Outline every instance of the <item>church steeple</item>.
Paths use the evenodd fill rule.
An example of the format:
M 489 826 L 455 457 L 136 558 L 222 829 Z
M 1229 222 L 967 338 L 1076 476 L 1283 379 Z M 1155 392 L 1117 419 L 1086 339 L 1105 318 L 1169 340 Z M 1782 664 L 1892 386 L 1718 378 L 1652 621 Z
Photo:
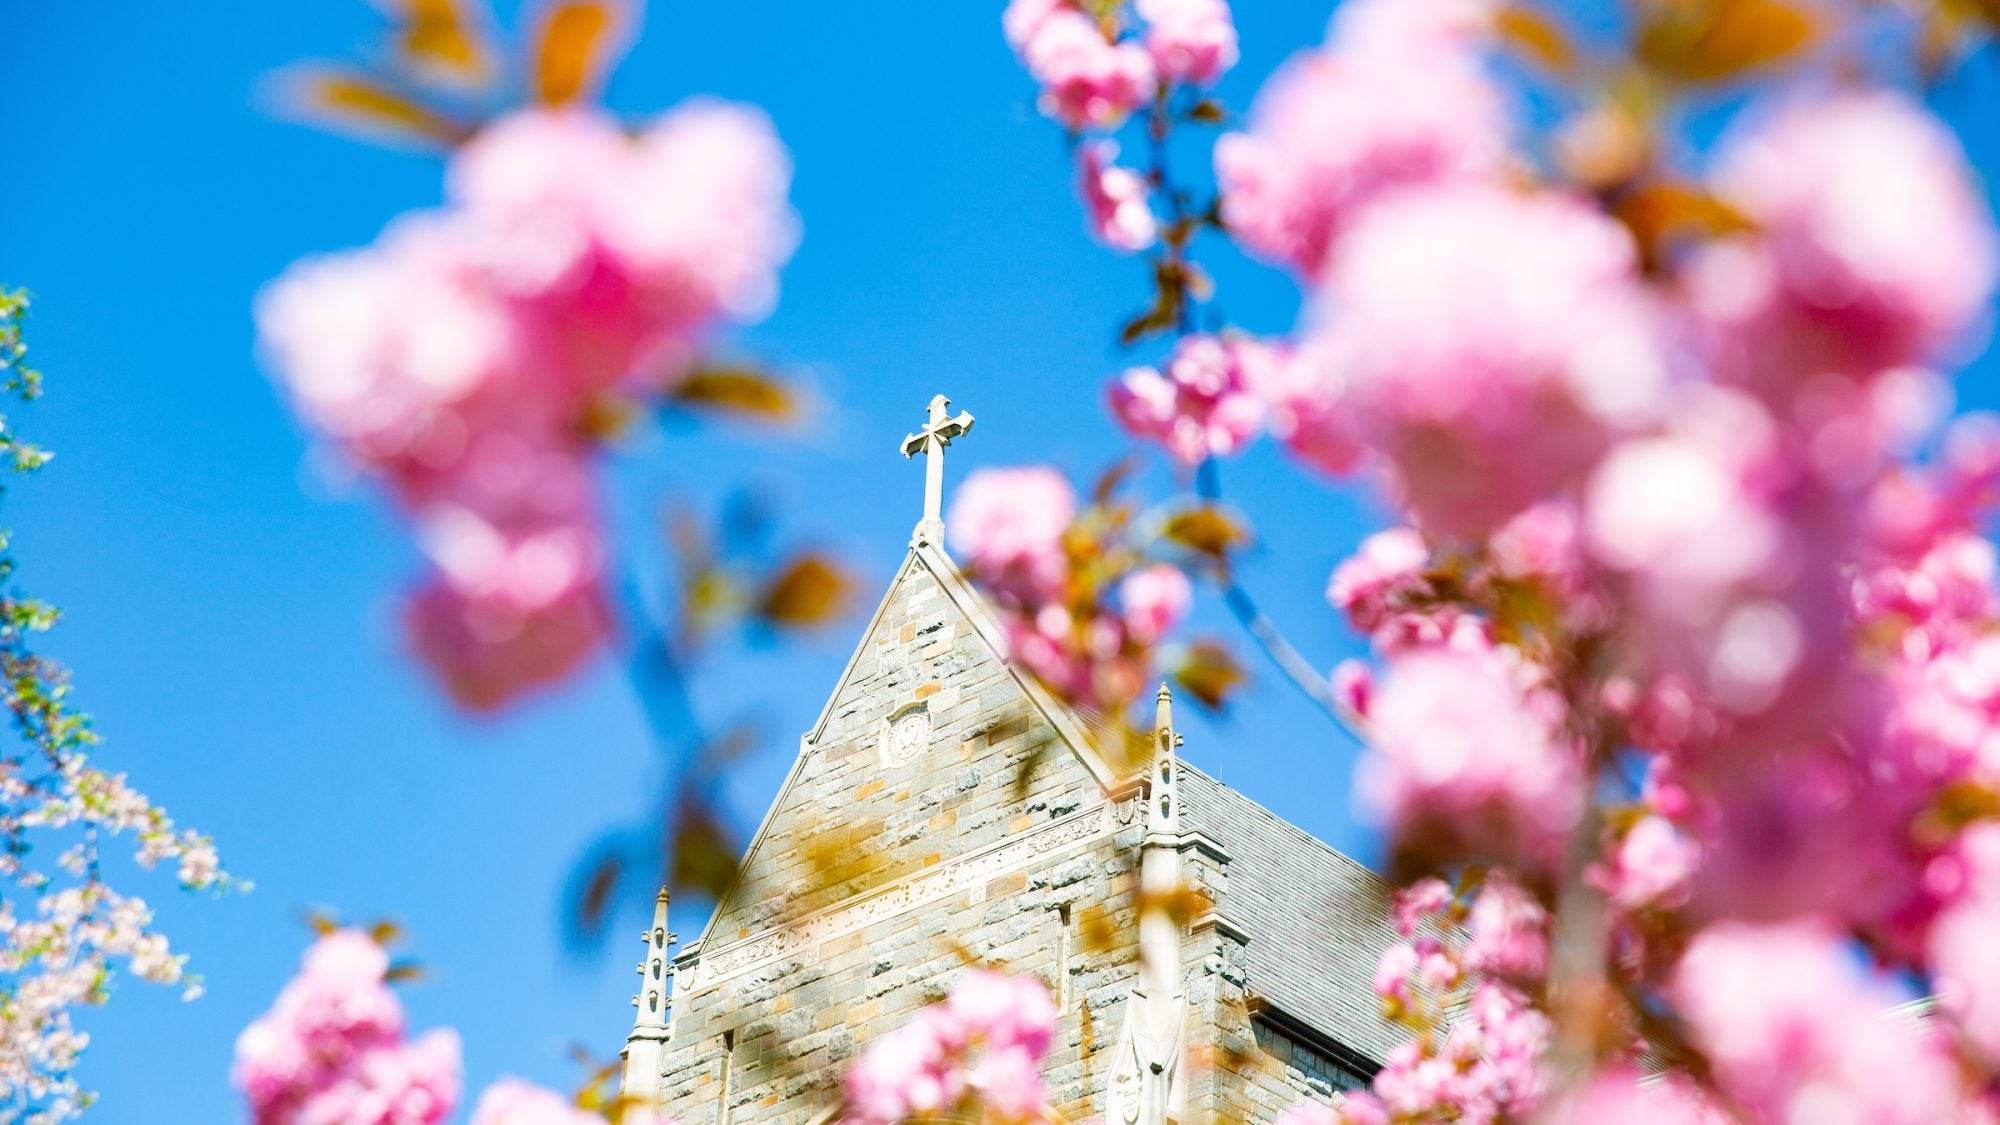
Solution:
M 624 1098 L 651 1109 L 656 1101 L 666 1041 L 670 1035 L 668 1022 L 673 978 L 670 951 L 678 937 L 667 929 L 670 890 L 663 885 L 657 894 L 651 927 L 641 935 L 647 954 L 637 967 L 642 986 L 631 1002 L 637 1009 L 634 1026 L 627 1039 L 622 1088 Z

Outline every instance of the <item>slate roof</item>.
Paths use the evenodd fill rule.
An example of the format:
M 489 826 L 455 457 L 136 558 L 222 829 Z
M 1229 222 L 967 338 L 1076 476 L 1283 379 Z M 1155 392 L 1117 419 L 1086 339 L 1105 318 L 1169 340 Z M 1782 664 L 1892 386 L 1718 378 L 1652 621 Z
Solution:
M 1391 885 L 1366 867 L 1183 761 L 1180 782 L 1184 826 L 1210 837 L 1228 853 L 1225 890 L 1217 911 L 1248 933 L 1248 984 L 1251 994 L 1288 1017 L 1380 1063 L 1389 1049 L 1406 1036 L 1383 1019 L 1371 982 L 1381 951 L 1399 938 L 1389 921 Z

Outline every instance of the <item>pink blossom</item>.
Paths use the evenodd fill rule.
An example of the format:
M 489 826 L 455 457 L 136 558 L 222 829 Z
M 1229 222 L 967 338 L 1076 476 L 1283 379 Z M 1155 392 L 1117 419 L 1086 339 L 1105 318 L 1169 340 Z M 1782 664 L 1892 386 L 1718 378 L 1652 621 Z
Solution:
M 1364 661 L 1357 659 L 1347 659 L 1336 665 L 1329 678 L 1329 685 L 1336 699 L 1353 715 L 1365 718 L 1371 706 L 1374 688 L 1373 670 Z
M 416 646 L 462 700 L 486 708 L 570 672 L 607 634 L 598 588 L 603 551 L 590 493 L 590 444 L 582 424 L 604 394 L 653 392 L 676 381 L 691 364 L 703 331 L 718 319 L 758 316 L 774 297 L 776 271 L 796 242 L 796 221 L 785 204 L 790 165 L 764 117 L 752 110 L 696 100 L 630 138 L 611 116 L 591 109 L 530 109 L 498 119 L 456 155 L 448 172 L 449 208 L 393 224 L 373 247 L 296 266 L 259 297 L 258 320 L 266 351 L 306 417 L 354 460 L 385 478 L 414 519 L 438 573 L 412 601 L 408 616 Z
M 346 929 L 322 937 L 306 954 L 299 975 L 284 987 L 270 1011 L 245 1028 L 238 1039 L 232 1081 L 245 1092 L 256 1125 L 435 1125 L 451 1113 L 460 1093 L 460 1046 L 455 1032 L 437 1029 L 406 1043 L 402 1007 L 386 983 L 388 957 L 380 946 L 361 932 Z
M 1009 617 L 1008 622 L 1008 655 L 1043 683 L 1069 698 L 1094 699 L 1092 662 L 1088 653 L 1079 650 L 1074 618 L 1062 604 L 1052 602 Z
M 798 222 L 785 202 L 791 175 L 790 160 L 766 116 L 753 107 L 696 98 L 659 119 L 636 138 L 629 188 L 617 194 L 604 220 L 606 245 L 640 288 L 641 298 L 662 321 L 688 324 L 719 315 L 739 320 L 762 317 L 776 300 L 776 270 L 790 255 L 798 241 Z
M 1373 1085 L 1374 1098 L 1360 1102 L 1354 1121 L 1379 1122 L 1385 1119 L 1488 1121 L 1518 1119 L 1533 1109 L 1543 1090 L 1538 1064 L 1549 1037 L 1549 1020 L 1511 987 L 1486 981 L 1477 986 L 1441 1045 L 1421 1040 L 1407 1041 L 1391 1049 Z
M 348 1066 L 330 1075 L 323 1086 L 308 1093 L 293 1112 L 258 1116 L 258 1125 L 436 1125 L 449 1117 L 460 1096 L 460 1042 L 456 1033 L 445 1028 L 428 1032 L 409 1044 L 367 1050 L 356 1056 Z
M 1036 465 L 1006 469 L 982 468 L 972 471 L 958 488 L 946 516 L 946 539 L 952 547 L 987 584 L 1037 602 L 1061 586 L 1068 571 L 1062 539 L 1076 512 L 1076 495 L 1066 479 L 1054 470 Z
M 1720 193 L 1755 224 L 1756 233 L 1725 242 L 1700 257 L 1688 278 L 1692 303 L 1719 333 L 1725 374 L 1776 394 L 1825 371 L 1861 376 L 1935 357 L 1966 334 L 1991 298 L 1996 272 L 1996 234 L 1955 137 L 1923 108 L 1900 93 L 1877 89 L 1797 103 L 1758 121 L 1725 144 L 1716 175 Z
M 319 939 L 306 951 L 299 974 L 282 989 L 272 1013 L 311 1050 L 326 1054 L 344 1054 L 353 1043 L 373 1044 L 393 1041 L 401 1036 L 404 1027 L 402 1005 L 385 983 L 389 962 L 386 951 L 368 936 L 356 930 L 338 930 Z
M 1855 618 L 1868 625 L 1899 626 L 1902 655 L 1920 662 L 1970 643 L 1983 631 L 1983 624 L 2000 616 L 2000 592 L 1995 589 L 1996 578 L 2000 578 L 2000 560 L 1992 543 L 1979 535 L 1946 530 L 1928 543 L 1914 562 L 1882 561 L 1857 573 L 1852 588 Z
M 1372 534 L 1361 543 L 1355 554 L 1334 568 L 1326 592 L 1327 601 L 1335 608 L 1346 612 L 1358 630 L 1373 632 L 1402 608 L 1403 600 L 1428 588 L 1424 573 L 1430 562 L 1430 551 L 1421 534 L 1412 528 L 1398 527 Z
M 1641 573 L 1667 595 L 1691 606 L 1709 603 L 1727 589 L 1753 580 L 1776 563 L 1785 531 L 1761 482 L 1773 473 L 1777 435 L 1767 414 L 1744 397 L 1716 391 L 1685 404 L 1675 431 L 1625 442 L 1612 451 L 1595 473 L 1587 493 L 1587 540 L 1594 556 L 1615 569 Z
M 1380 956 L 1373 980 L 1374 992 L 1384 1000 L 1407 1006 L 1411 1000 L 1410 984 L 1419 964 L 1419 954 L 1410 942 L 1398 942 L 1387 947 Z
M 987 1121 L 1000 1125 L 1023 1125 L 1027 1123 L 1049 1121 L 1050 1113 L 1040 1074 L 1040 1055 L 1015 1044 L 989 1048 L 968 1073 L 968 1085 L 977 1093 Z
M 508 291 L 539 293 L 570 286 L 578 300 L 615 296 L 638 304 L 647 318 L 667 327 L 684 327 L 714 315 L 753 316 L 766 307 L 775 287 L 774 272 L 796 243 L 796 221 L 785 204 L 791 166 L 767 119 L 756 109 L 699 99 L 680 106 L 630 139 L 613 117 L 591 109 L 532 110 L 512 115 L 486 129 L 457 155 L 449 171 L 450 196 L 489 241 L 485 255 Z M 586 273 L 619 274 L 616 280 L 585 277 Z
M 1266 359 L 1263 345 L 1249 338 L 1196 335 L 1180 340 L 1164 374 L 1151 367 L 1130 368 L 1110 389 L 1111 409 L 1122 425 L 1133 435 L 1158 441 L 1181 463 L 1193 465 L 1209 457 L 1233 454 L 1255 435 L 1263 419 L 1263 404 L 1249 389 L 1248 370 Z
M 1940 1006 L 1967 1038 L 1989 1057 L 2000 1057 L 2000 958 L 1994 957 L 1993 942 L 2000 916 L 2000 825 L 1989 821 L 1968 828 L 1958 843 L 1955 859 L 1963 872 L 1953 900 L 1930 929 L 1927 952 L 1936 972 L 1936 989 Z
M 456 153 L 447 173 L 450 197 L 475 220 L 482 243 L 478 257 L 508 293 L 541 293 L 581 283 L 600 247 L 597 232 L 600 209 L 620 187 L 629 162 L 630 141 L 613 117 L 590 108 L 521 111 L 497 120 Z
M 1192 587 L 1186 575 L 1178 568 L 1163 564 L 1156 564 L 1131 572 L 1119 584 L 1119 597 L 1127 633 L 1142 644 L 1156 643 L 1186 616 L 1192 603 Z
M 1665 432 L 1624 442 L 1608 455 L 1586 488 L 1586 538 L 1593 556 L 1616 572 L 1625 572 L 1635 634 L 1644 636 L 1649 675 L 1674 677 L 1700 705 L 1743 719 L 1760 716 L 1773 729 L 1790 718 L 1789 737 L 1818 738 L 1809 716 L 1824 715 L 1846 674 L 1845 585 L 1837 565 L 1853 533 L 1849 506 L 1840 493 L 1801 471 L 1773 418 L 1747 395 L 1712 388 L 1683 397 L 1675 419 Z
M 1725 924 L 1708 927 L 1691 943 L 1676 973 L 1671 994 L 1728 1098 L 1760 1120 L 1823 1119 L 1836 1109 L 1843 1119 L 1909 1125 L 1958 1119 L 1961 1096 L 1960 1078 L 1937 1029 L 1884 1014 L 1898 997 L 1884 984 L 1863 975 L 1850 951 L 1826 927 L 1806 921 L 1778 928 Z M 1883 1074 L 1896 1074 L 1896 1082 L 1882 1082 Z
M 956 1103 L 964 1095 L 965 1079 L 954 1058 L 955 1050 L 940 1033 L 942 1020 L 929 1008 L 903 1026 L 875 1040 L 848 1071 L 846 1085 L 849 1112 L 848 1119 L 860 1125 L 896 1125 L 912 1114 L 935 1111 Z
M 1974 412 L 1955 418 L 1945 430 L 1941 457 L 1925 472 L 1905 465 L 1872 481 L 1861 513 L 1864 535 L 1876 549 L 1898 557 L 1924 553 L 1939 537 L 1979 527 L 1993 507 L 2000 484 L 2000 419 L 1986 412 Z
M 1915 878 L 1908 841 L 1913 810 L 1906 792 L 1874 751 L 1870 734 L 1858 729 L 1855 743 L 1831 742 L 1787 747 L 1781 752 L 1759 747 L 1755 737 L 1737 737 L 1724 745 L 1726 752 L 1685 771 L 1696 800 L 1690 826 L 1701 845 L 1701 862 L 1691 886 L 1695 914 L 1772 921 L 1821 914 L 1864 922 L 1881 918 L 1905 898 Z M 1834 696 L 1855 696 L 1850 705 L 1865 699 L 1866 684 L 1856 683 Z
M 1398 189 L 1455 179 L 1494 177 L 1507 159 L 1508 117 L 1500 95 L 1464 45 L 1441 37 L 1377 34 L 1366 26 L 1383 20 L 1357 17 L 1336 23 L 1337 34 L 1326 49 L 1293 59 L 1268 82 L 1253 104 L 1248 132 L 1227 134 L 1216 144 L 1215 159 L 1225 221 L 1236 240 L 1255 256 L 1290 266 L 1308 279 L 1317 275 L 1331 245 L 1365 205 Z M 1419 11 L 1462 7 L 1458 0 L 1373 0 L 1343 5 L 1342 14 L 1365 7 L 1371 13 L 1410 11 L 1397 19 L 1417 20 Z M 1339 31 L 1349 24 L 1363 24 L 1364 35 Z
M 1038 1063 L 1050 1048 L 1057 1014 L 1045 988 L 1034 979 L 975 969 L 958 980 L 944 1003 L 925 1008 L 905 1024 L 872 1043 L 847 1073 L 847 1120 L 860 1125 L 896 1125 L 909 1117 L 948 1112 L 970 1093 L 977 1095 L 987 1112 L 1008 1125 L 1046 1122 L 1049 1118 Z
M 1063 6 L 1043 16 L 1020 52 L 1032 76 L 1043 86 L 1042 110 L 1072 129 L 1117 127 L 1134 109 L 1150 100 L 1155 93 L 1156 73 L 1152 59 L 1139 44 L 1109 41 L 1094 20 L 1080 11 Z
M 1491 975 L 1517 981 L 1538 981 L 1548 969 L 1550 918 L 1541 905 L 1523 886 L 1496 871 L 1473 899 L 1468 919 L 1472 935 L 1463 954 L 1468 967 Z
M 1494 570 L 1503 577 L 1515 580 L 1537 578 L 1547 583 L 1552 592 L 1576 596 L 1583 582 L 1584 556 L 1580 513 L 1575 503 L 1567 499 L 1543 501 L 1518 514 L 1496 530 L 1487 545 Z
M 1147 24 L 1144 42 L 1162 79 L 1210 86 L 1238 60 L 1237 37 L 1226 0 L 1136 0 L 1135 11 Z
M 1364 451 L 1340 396 L 1341 380 L 1337 371 L 1317 354 L 1311 341 L 1303 352 L 1276 346 L 1261 349 L 1261 355 L 1245 357 L 1244 374 L 1246 385 L 1268 405 L 1270 430 L 1296 455 L 1311 466 L 1328 474 L 1341 475 L 1352 471 L 1360 463 Z
M 571 587 L 553 598 L 522 601 L 513 589 L 502 586 L 482 595 L 444 582 L 419 590 L 405 606 L 406 624 L 417 654 L 438 672 L 451 694 L 465 705 L 479 709 L 492 709 L 532 688 L 557 681 L 581 665 L 611 635 L 610 615 L 595 585 Z
M 1003 31 L 1009 45 L 1018 53 L 1023 53 L 1036 34 L 1052 15 L 1060 11 L 1076 11 L 1078 6 L 1068 0 L 1010 0 L 1002 15 Z
M 1078 190 L 1085 203 L 1090 231 L 1102 244 L 1123 252 L 1143 250 L 1153 244 L 1157 235 L 1157 223 L 1149 203 L 1149 185 L 1139 172 L 1111 163 L 1117 153 L 1116 143 L 1108 141 L 1084 143 L 1078 149 Z
M 603 1117 L 577 1107 L 573 1100 L 547 1088 L 513 1078 L 501 1078 L 482 1093 L 473 1110 L 470 1125 L 601 1125 Z
M 446 465 L 456 458 L 479 402 L 518 382 L 525 360 L 519 329 L 471 263 L 472 243 L 464 224 L 429 214 L 399 221 L 368 251 L 306 259 L 260 293 L 256 311 L 263 347 L 306 420 L 326 433 L 350 456 L 366 465 L 395 472 L 407 465 Z
M 458 155 L 450 171 L 451 196 L 483 234 L 482 252 L 501 288 L 513 296 L 543 377 L 585 388 L 608 385 L 638 372 L 660 383 L 671 381 L 691 358 L 691 332 L 717 316 L 756 317 L 768 308 L 776 292 L 775 272 L 796 243 L 796 222 L 783 202 L 791 173 L 785 153 L 757 110 L 694 100 L 629 140 L 615 121 L 594 109 L 525 111 L 486 129 Z
M 1609 870 L 1600 872 L 1598 882 L 1613 902 L 1628 910 L 1677 907 L 1685 901 L 1698 856 L 1695 846 L 1662 816 L 1648 815 L 1635 822 L 1618 840 Z
M 960 978 L 948 995 L 945 1010 L 964 1030 L 967 1036 L 998 1046 L 1020 1048 L 1037 1059 L 1049 1050 L 1055 1027 L 1056 1011 L 1047 989 L 1033 977 L 976 969 Z
M 1289 1111 L 1279 1119 L 1281 1124 L 1288 1122 L 1292 1125 L 1311 1125 L 1323 1121 L 1331 1125 L 1336 1122 L 1340 1125 L 1390 1125 L 1387 1112 L 1378 1099 L 1369 1091 L 1351 1091 L 1342 1096 L 1335 1116 L 1328 1118 L 1310 1116 L 1303 1107 Z
M 1350 0 L 1336 7 L 1329 29 L 1330 38 L 1344 48 L 1364 55 L 1379 54 L 1403 57 L 1471 52 L 1481 46 L 1484 37 L 1491 35 L 1498 6 L 1491 0 Z
M 1713 1105 L 1701 1091 L 1682 1076 L 1671 1074 L 1648 1082 L 1638 1071 L 1623 1066 L 1600 1071 L 1546 1110 L 1536 1119 L 1546 1125 L 1726 1125 L 1734 1119 Z
M 1397 931 L 1407 938 L 1413 937 L 1431 915 L 1440 914 L 1452 903 L 1453 895 L 1450 886 L 1440 879 L 1433 877 L 1423 879 L 1396 893 L 1392 903 L 1392 917 Z
M 1357 780 L 1367 805 L 1390 825 L 1399 840 L 1449 855 L 1516 856 L 1530 863 L 1547 861 L 1576 817 L 1583 797 L 1576 752 L 1555 726 L 1561 707 L 1507 648 L 1462 649 L 1420 647 L 1396 656 L 1383 676 L 1369 709 L 1372 753 L 1363 763 Z
M 1459 186 L 1400 194 L 1367 211 L 1331 261 L 1318 314 L 1320 359 L 1340 375 L 1339 401 L 1352 413 L 1355 429 L 1392 464 L 1403 496 L 1428 532 L 1480 536 L 1582 473 L 1620 431 L 1652 417 L 1667 371 L 1654 319 L 1637 282 L 1635 250 L 1625 230 L 1575 199 L 1549 195 L 1521 195 L 1493 186 Z

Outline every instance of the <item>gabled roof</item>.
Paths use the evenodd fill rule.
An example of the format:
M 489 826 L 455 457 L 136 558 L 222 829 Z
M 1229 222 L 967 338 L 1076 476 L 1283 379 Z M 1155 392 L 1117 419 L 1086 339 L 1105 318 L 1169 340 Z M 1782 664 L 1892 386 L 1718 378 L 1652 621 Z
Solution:
M 1143 784 L 1143 774 L 1121 774 L 1098 749 L 1096 733 L 1077 712 L 1056 698 L 1038 679 L 1006 661 L 1007 642 L 1004 628 L 944 549 L 919 535 L 911 544 L 859 638 L 811 728 L 802 735 L 793 764 L 740 857 L 737 876 L 719 898 L 697 941 L 683 947 L 677 958 L 686 958 L 707 946 L 717 924 L 738 895 L 744 877 L 793 787 L 797 784 L 808 758 L 817 748 L 838 700 L 867 652 L 881 622 L 909 576 L 920 571 L 930 574 L 956 611 L 982 639 L 1038 715 L 1050 725 L 1107 795 L 1127 792 Z
M 1291 1019 L 1377 1062 L 1407 1034 L 1380 1018 L 1380 1002 L 1371 985 L 1381 951 L 1399 939 L 1389 920 L 1392 885 L 1369 869 L 1224 784 L 1183 763 L 1180 784 L 1185 826 L 1214 840 L 1229 856 L 1224 896 L 1217 909 L 1249 935 L 1249 991 Z

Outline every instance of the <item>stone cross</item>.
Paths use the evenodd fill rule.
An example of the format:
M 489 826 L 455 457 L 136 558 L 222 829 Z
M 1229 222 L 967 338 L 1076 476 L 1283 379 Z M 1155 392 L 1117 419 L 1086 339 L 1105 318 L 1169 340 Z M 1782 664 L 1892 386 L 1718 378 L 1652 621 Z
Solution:
M 974 424 L 974 417 L 964 410 L 954 417 L 946 415 L 951 400 L 939 393 L 929 402 L 927 423 L 917 432 L 907 435 L 900 448 L 907 459 L 920 452 L 926 455 L 926 482 L 924 516 L 916 527 L 915 540 L 937 545 L 943 535 L 941 513 L 943 478 L 943 452 L 953 439 L 968 433 Z

